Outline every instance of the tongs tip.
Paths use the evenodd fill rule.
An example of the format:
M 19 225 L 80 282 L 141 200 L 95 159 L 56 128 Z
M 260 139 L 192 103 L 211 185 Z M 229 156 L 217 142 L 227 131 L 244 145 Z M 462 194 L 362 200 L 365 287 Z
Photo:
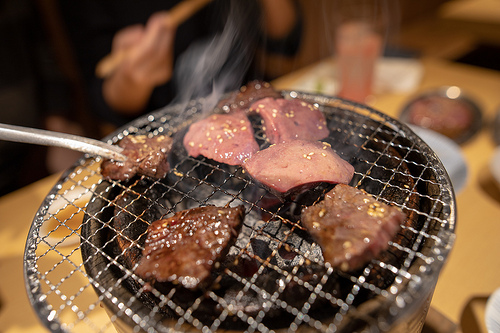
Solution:
M 108 156 L 103 156 L 113 161 L 118 162 L 122 162 L 122 163 L 127 161 L 127 156 L 122 153 L 123 152 L 123 148 L 117 146 L 113 146 L 113 150 L 110 150 L 107 155 Z

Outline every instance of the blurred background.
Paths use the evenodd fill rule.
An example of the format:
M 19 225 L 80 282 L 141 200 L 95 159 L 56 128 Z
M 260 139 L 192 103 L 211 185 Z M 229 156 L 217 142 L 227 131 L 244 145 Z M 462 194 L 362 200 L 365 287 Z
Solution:
M 270 80 L 333 55 L 333 38 L 337 24 L 345 18 L 382 10 L 384 19 L 384 54 L 405 57 L 423 57 L 428 56 L 496 70 L 500 69 L 500 13 L 479 11 L 483 4 L 500 11 L 498 0 L 388 0 L 384 1 L 336 0 L 309 1 L 299 0 L 302 9 L 304 34 L 298 53 L 292 57 L 262 55 L 259 62 L 266 79 Z M 0 122 L 17 125 L 41 128 L 93 137 L 101 139 L 115 128 L 106 122 L 94 118 L 89 110 L 80 70 L 57 0 L 1 0 L 0 8 Z M 69 151 L 0 141 L 0 196 L 10 192 L 50 174 L 63 170 L 72 165 L 80 155 Z M 384 6 L 373 6 L 374 2 Z M 497 6 L 490 4 L 496 1 Z

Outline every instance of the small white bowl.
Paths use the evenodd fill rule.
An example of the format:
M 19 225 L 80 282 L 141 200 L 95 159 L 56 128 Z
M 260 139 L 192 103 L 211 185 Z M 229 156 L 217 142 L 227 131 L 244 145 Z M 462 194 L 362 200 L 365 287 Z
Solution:
M 451 180 L 455 193 L 459 193 L 465 186 L 468 178 L 468 167 L 459 145 L 451 139 L 441 134 L 428 129 L 409 124 L 409 126 L 422 140 L 428 144 L 431 149 L 435 152 L 443 164 Z

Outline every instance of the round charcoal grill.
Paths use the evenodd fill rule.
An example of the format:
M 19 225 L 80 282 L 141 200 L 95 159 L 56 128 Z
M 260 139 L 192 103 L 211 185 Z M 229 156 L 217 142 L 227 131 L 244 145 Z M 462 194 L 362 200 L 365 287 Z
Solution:
M 330 97 L 288 91 L 283 93 L 284 98 L 298 98 L 317 104 L 327 119 L 330 135 L 326 140 L 339 155 L 355 167 L 355 175 L 350 185 L 364 189 L 381 201 L 401 208 L 408 215 L 400 231 L 389 244 L 389 249 L 358 270 L 348 272 L 332 269 L 323 259 L 320 247 L 312 241 L 299 220 L 301 208 L 318 202 L 334 185 L 321 184 L 305 193 L 286 200 L 279 200 L 253 180 L 239 167 L 229 166 L 206 159 L 188 157 L 182 145 L 182 137 L 191 123 L 205 116 L 201 114 L 203 100 L 192 101 L 188 106 L 170 106 L 135 121 L 115 132 L 107 141 L 116 142 L 129 134 L 170 135 L 175 141 L 169 162 L 172 169 L 162 181 L 138 176 L 125 182 L 104 181 L 99 172 L 100 159 L 84 157 L 64 174 L 42 204 L 32 224 L 25 251 L 25 270 L 28 294 L 35 310 L 45 325 L 52 331 L 187 332 L 207 331 L 254 332 L 320 332 L 387 331 L 420 332 L 439 272 L 453 244 L 456 214 L 454 196 L 450 180 L 442 164 L 428 146 L 403 124 L 367 107 Z M 144 246 L 147 226 L 154 220 L 171 216 L 177 211 L 206 205 L 227 206 L 244 205 L 246 212 L 243 227 L 234 245 L 213 274 L 213 283 L 198 290 L 188 290 L 175 283 L 150 285 L 134 274 L 134 268 Z M 254 119 L 255 136 L 263 149 L 267 144 L 259 121 Z M 70 224 L 80 213 L 84 213 L 83 223 Z M 64 216 L 58 211 L 73 207 L 72 215 Z M 84 196 L 91 198 L 79 205 L 77 199 Z M 60 229 L 66 231 L 65 236 L 54 237 Z M 55 203 L 63 201 L 62 208 L 54 210 Z M 55 220 L 54 227 L 46 227 Z

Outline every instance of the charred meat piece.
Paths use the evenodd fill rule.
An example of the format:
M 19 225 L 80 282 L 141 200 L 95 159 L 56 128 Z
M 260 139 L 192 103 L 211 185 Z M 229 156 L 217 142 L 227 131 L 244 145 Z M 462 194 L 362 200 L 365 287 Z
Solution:
M 342 270 L 354 270 L 359 268 L 388 248 L 388 243 L 397 233 L 405 219 L 405 214 L 398 208 L 378 201 L 371 195 L 366 192 L 347 185 L 337 184 L 335 188 L 326 194 L 324 200 L 312 206 L 307 207 L 302 210 L 301 221 L 313 238 L 322 248 L 324 259 L 334 267 L 338 267 Z
M 323 139 L 329 135 L 329 132 L 324 115 L 316 106 L 298 99 L 294 99 L 290 100 L 281 98 L 277 99 L 271 98 L 264 98 L 252 104 L 249 109 L 250 113 L 257 113 L 262 118 L 266 136 L 271 144 L 278 143 L 295 139 L 315 141 Z
M 131 135 L 124 138 L 119 142 L 119 146 L 124 148 L 123 153 L 128 159 L 124 162 L 118 162 L 107 159 L 103 160 L 101 167 L 101 173 L 104 178 L 108 180 L 118 180 L 122 181 L 127 180 L 138 174 L 147 176 L 158 179 L 165 177 L 170 168 L 167 157 L 171 149 L 173 140 L 168 136 L 160 135 L 150 138 L 144 135 Z
M 240 88 L 240 90 L 232 94 L 227 98 L 220 101 L 218 107 L 231 110 L 237 108 L 245 109 L 249 107 L 252 103 L 263 98 L 269 97 L 274 98 L 280 98 L 283 96 L 272 87 L 270 83 L 263 81 L 255 80 L 250 82 L 246 85 Z
M 254 132 L 250 122 L 243 111 L 239 110 L 235 110 L 228 114 L 214 114 L 191 125 L 188 131 L 184 137 L 183 143 L 189 155 L 195 157 L 202 155 L 215 161 L 232 165 L 239 165 L 246 159 L 250 157 L 260 149 L 254 137 Z
M 224 208 L 213 206 L 205 206 L 182 211 L 167 219 L 158 220 L 152 223 L 148 229 L 148 233 L 143 254 L 135 273 L 148 281 L 165 282 L 171 282 L 178 281 L 184 287 L 188 289 L 195 289 L 200 285 L 208 282 L 212 270 L 217 264 L 228 252 L 231 245 L 235 242 L 244 217 L 244 210 L 243 206 L 232 208 Z
M 328 143 L 314 141 L 293 140 L 277 144 L 258 152 L 244 162 L 244 166 L 247 172 L 255 179 L 264 185 L 275 194 L 291 194 L 291 192 L 299 192 L 305 189 L 311 188 L 321 182 L 334 183 L 349 183 L 353 176 L 354 172 L 353 166 L 339 156 L 333 151 Z

